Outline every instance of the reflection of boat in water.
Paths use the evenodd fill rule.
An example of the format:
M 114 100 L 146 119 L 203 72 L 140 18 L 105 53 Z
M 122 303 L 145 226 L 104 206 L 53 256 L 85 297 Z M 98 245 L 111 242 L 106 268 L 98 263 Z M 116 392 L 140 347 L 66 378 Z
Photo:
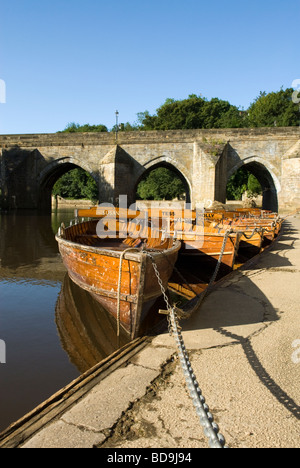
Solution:
M 66 273 L 56 307 L 56 323 L 62 344 L 71 361 L 78 369 L 82 373 L 96 364 L 119 348 L 128 342 L 128 335 L 121 329 L 120 336 L 117 338 L 116 325 L 116 320 L 94 299 L 92 295 L 75 284 Z
M 179 241 L 174 242 L 172 238 L 163 239 L 160 231 L 157 236 L 151 230 L 146 227 L 144 232 L 140 232 L 138 238 L 125 237 L 119 236 L 115 238 L 100 238 L 97 234 L 97 220 L 74 224 L 61 230 L 56 237 L 62 257 L 64 263 L 72 280 L 81 287 L 89 292 L 117 319 L 118 325 L 122 326 L 132 340 L 145 331 L 145 323 L 149 317 L 157 314 L 157 301 L 161 300 L 162 290 L 154 271 L 152 262 L 155 262 L 164 288 L 167 288 L 168 281 L 172 273 L 181 245 Z M 126 223 L 126 231 L 131 229 Z

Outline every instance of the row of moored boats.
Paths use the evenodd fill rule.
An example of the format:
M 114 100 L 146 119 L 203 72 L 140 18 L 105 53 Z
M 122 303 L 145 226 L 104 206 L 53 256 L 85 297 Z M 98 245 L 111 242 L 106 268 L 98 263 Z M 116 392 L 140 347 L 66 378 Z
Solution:
M 76 220 L 68 227 L 62 225 L 56 237 L 62 258 L 71 279 L 82 288 L 86 290 L 116 318 L 118 327 L 122 327 L 131 339 L 143 334 L 157 322 L 158 310 L 166 307 L 163 301 L 162 288 L 169 294 L 175 293 L 184 298 L 184 310 L 190 312 L 196 308 L 211 279 L 217 280 L 260 252 L 273 241 L 280 231 L 283 220 L 276 213 L 258 209 L 241 209 L 232 211 L 220 210 L 205 211 L 181 210 L 152 210 L 136 211 L 95 207 L 88 210 L 80 210 L 76 214 Z

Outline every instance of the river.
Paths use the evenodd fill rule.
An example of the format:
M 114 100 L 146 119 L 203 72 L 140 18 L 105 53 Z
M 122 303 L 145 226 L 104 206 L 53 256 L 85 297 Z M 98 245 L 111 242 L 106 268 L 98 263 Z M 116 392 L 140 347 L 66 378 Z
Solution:
M 0 339 L 5 348 L 5 358 L 0 359 L 0 383 L 1 387 L 0 410 L 0 432 L 105 357 L 118 348 L 114 321 L 89 294 L 71 282 L 62 263 L 55 237 L 58 227 L 62 221 L 67 224 L 73 216 L 73 211 L 59 211 L 47 216 L 29 212 L 0 213 Z M 121 345 L 125 343 L 126 337 L 121 337 Z

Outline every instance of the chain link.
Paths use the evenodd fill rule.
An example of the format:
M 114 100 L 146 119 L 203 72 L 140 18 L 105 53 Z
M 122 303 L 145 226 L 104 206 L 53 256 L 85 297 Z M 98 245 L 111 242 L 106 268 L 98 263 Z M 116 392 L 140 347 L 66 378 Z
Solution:
M 187 386 L 198 416 L 200 420 L 200 423 L 209 442 L 209 446 L 212 448 L 224 448 L 225 444 L 225 439 L 223 435 L 219 433 L 219 426 L 214 422 L 213 417 L 209 410 L 209 408 L 205 401 L 194 373 L 183 340 L 181 332 L 181 328 L 179 324 L 175 306 L 171 306 L 157 266 L 154 258 L 148 250 L 145 254 L 151 259 L 153 268 L 156 276 L 169 313 L 168 316 L 170 335 L 173 335 L 176 342 L 179 358 Z M 224 249 L 226 243 L 224 241 Z
M 219 271 L 222 261 L 223 256 L 225 251 L 226 244 L 229 237 L 234 231 L 232 229 L 228 229 L 225 233 L 220 253 L 216 267 L 211 279 L 206 290 L 205 289 L 205 294 L 209 291 L 213 284 L 214 283 Z
M 225 438 L 219 431 L 219 426 L 214 421 L 212 413 L 211 413 L 203 395 L 201 391 L 195 375 L 192 368 L 186 348 L 184 344 L 177 316 L 174 308 L 172 308 L 170 315 L 172 330 L 177 346 L 179 358 L 188 389 L 200 421 L 200 423 L 204 430 L 204 433 L 208 439 L 210 448 L 224 448 L 225 444 Z
M 161 289 L 162 294 L 164 298 L 165 302 L 167 306 L 167 311 L 168 309 L 169 313 L 172 308 L 169 302 L 169 299 L 160 276 L 160 274 L 154 258 L 149 251 L 145 251 L 146 254 L 151 260 L 154 271 L 158 281 L 158 283 Z

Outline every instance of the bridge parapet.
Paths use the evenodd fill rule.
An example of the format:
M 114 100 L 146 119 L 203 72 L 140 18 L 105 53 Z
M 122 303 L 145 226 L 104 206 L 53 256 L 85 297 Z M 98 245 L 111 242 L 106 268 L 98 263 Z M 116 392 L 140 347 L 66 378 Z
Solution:
M 115 202 L 120 194 L 127 194 L 131 203 L 135 196 L 136 185 L 145 172 L 162 165 L 172 168 L 185 180 L 190 192 L 190 199 L 193 205 L 205 204 L 207 200 L 225 201 L 227 179 L 234 171 L 244 165 L 258 177 L 266 193 L 266 200 L 272 197 L 271 207 L 289 208 L 300 205 L 300 127 L 283 128 L 182 130 L 144 132 L 140 131 L 129 132 L 79 133 L 0 135 L 0 170 L 1 204 L 7 208 L 36 208 L 50 206 L 50 198 L 52 186 L 59 176 L 73 167 L 81 167 L 90 172 L 98 184 L 100 201 Z

